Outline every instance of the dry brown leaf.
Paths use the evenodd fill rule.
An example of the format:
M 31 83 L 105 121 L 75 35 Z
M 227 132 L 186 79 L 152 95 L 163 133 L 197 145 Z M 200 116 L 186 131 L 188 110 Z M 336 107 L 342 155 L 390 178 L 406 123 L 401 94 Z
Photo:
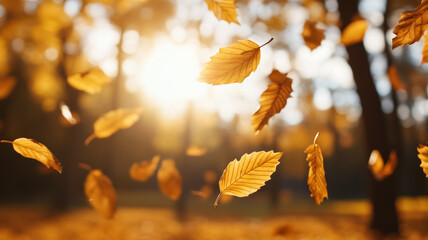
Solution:
M 159 159 L 160 161 L 160 156 L 156 155 L 150 160 L 152 161 L 144 161 L 137 163 L 132 164 L 132 165 L 129 171 L 130 177 L 134 180 L 144 182 L 153 175 L 158 165 Z
M 85 141 L 85 145 L 87 145 L 95 138 L 105 138 L 109 137 L 116 132 L 121 129 L 125 129 L 130 127 L 136 122 L 137 122 L 142 111 L 141 108 L 128 109 L 122 108 L 118 108 L 120 109 L 113 110 L 105 114 L 98 118 L 94 124 L 94 133 L 88 137 Z
M 9 143 L 13 145 L 14 150 L 23 156 L 27 158 L 34 159 L 44 164 L 48 168 L 53 167 L 57 172 L 62 173 L 62 167 L 60 163 L 57 159 L 48 148 L 44 145 L 32 139 L 24 138 L 18 138 L 11 142 L 7 140 L 1 140 L 0 142 Z
M 420 144 L 417 149 L 419 153 L 418 156 L 421 161 L 420 167 L 421 167 L 426 175 L 427 179 L 428 177 L 428 146 L 425 146 Z
M 428 61 L 428 33 L 426 33 L 423 38 L 423 44 L 422 57 L 421 64 L 427 63 Z
M 239 197 L 245 197 L 257 191 L 260 187 L 264 186 L 266 181 L 271 180 L 270 176 L 276 171 L 276 168 L 283 153 L 270 151 L 269 152 L 262 151 L 258 152 L 254 152 L 250 154 L 244 154 L 238 162 L 236 159 L 229 163 L 219 181 L 220 192 L 213 206 L 217 207 L 219 198 L 223 195 L 231 195 Z
M 366 20 L 362 19 L 358 19 L 353 21 L 343 30 L 341 37 L 341 43 L 346 46 L 352 45 L 361 42 L 363 39 L 366 31 L 368 27 L 368 24 Z
M 395 65 L 391 65 L 388 69 L 388 76 L 392 86 L 394 90 L 398 91 L 399 90 L 406 90 L 406 87 L 402 81 L 400 76 L 399 75 L 398 71 Z
M 387 177 L 393 174 L 397 165 L 398 161 L 397 156 L 395 150 L 391 151 L 388 162 L 384 166 L 384 161 L 379 151 L 377 150 L 373 150 L 370 156 L 368 164 L 370 170 L 377 181 L 381 181 Z
M 107 76 L 105 74 L 101 69 L 97 67 L 83 73 L 77 74 L 72 75 L 67 78 L 67 83 L 68 81 L 69 85 L 76 89 L 92 94 L 99 93 L 97 92 L 101 91 L 102 87 L 110 83 L 111 79 Z
M 180 198 L 182 191 L 182 178 L 175 166 L 175 162 L 173 160 L 167 159 L 162 161 L 160 169 L 159 169 L 157 174 L 158 184 L 163 194 L 173 200 L 177 200 Z
M 242 83 L 244 79 L 257 69 L 260 61 L 260 48 L 274 40 L 272 39 L 266 43 L 259 47 L 257 44 L 250 40 L 240 40 L 236 43 L 224 48 L 220 48 L 219 53 L 211 57 L 211 61 L 205 64 L 205 66 L 198 79 L 199 81 L 214 85 L 218 85 L 236 83 Z
M 225 20 L 226 22 L 231 23 L 233 22 L 239 24 L 238 20 L 237 19 L 238 15 L 236 11 L 236 9 L 235 0 L 205 0 L 209 10 L 213 12 L 217 19 L 221 20 Z
M 393 49 L 400 46 L 407 44 L 412 44 L 420 40 L 420 39 L 428 28 L 428 0 L 422 0 L 420 4 L 416 7 L 414 11 L 405 11 L 402 13 L 397 26 L 394 28 L 393 33 L 397 35 L 392 39 L 392 47 Z
M 314 139 L 314 143 L 306 148 L 304 152 L 308 154 L 306 159 L 309 163 L 309 168 L 308 181 L 309 189 L 311 192 L 311 197 L 314 197 L 315 204 L 320 205 L 324 198 L 328 198 L 327 184 L 325 178 L 325 174 L 322 153 L 320 147 L 316 142 L 316 141 L 320 133 L 317 133 Z
M 307 20 L 304 25 L 303 27 L 302 36 L 305 42 L 306 46 L 313 50 L 319 46 L 321 45 L 322 40 L 326 39 L 325 38 L 324 31 L 325 30 L 317 28 L 316 25 L 317 23 L 313 21 Z
M 198 145 L 190 145 L 186 150 L 186 155 L 189 156 L 202 156 L 206 154 L 207 150 L 206 148 L 197 146 Z
M 3 78 L 0 79 L 0 100 L 7 98 L 10 94 L 14 88 L 16 84 L 16 78 L 11 76 Z
M 109 219 L 113 218 L 116 211 L 117 199 L 116 193 L 110 178 L 104 175 L 100 169 L 96 169 L 90 171 L 88 175 L 84 184 L 84 188 L 86 196 L 89 202 L 94 209 L 101 215 L 105 218 Z
M 255 132 L 260 131 L 268 122 L 271 117 L 278 113 L 286 106 L 288 97 L 291 97 L 292 87 L 291 89 L 292 79 L 285 76 L 279 82 L 275 77 L 271 77 L 271 79 L 275 79 L 276 82 L 269 84 L 268 88 L 264 91 L 260 97 L 260 107 L 252 116 L 252 125 Z M 273 74 L 278 77 L 278 70 L 274 70 L 271 75 Z

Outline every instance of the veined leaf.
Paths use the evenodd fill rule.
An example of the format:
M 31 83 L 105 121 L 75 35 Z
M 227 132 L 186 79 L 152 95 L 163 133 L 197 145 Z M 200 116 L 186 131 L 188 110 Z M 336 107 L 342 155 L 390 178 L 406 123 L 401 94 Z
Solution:
M 94 124 L 94 133 L 88 137 L 85 141 L 85 145 L 87 145 L 95 138 L 105 138 L 109 137 L 116 132 L 121 129 L 125 129 L 131 127 L 134 123 L 138 121 L 142 109 L 140 108 L 131 109 L 119 108 L 120 109 L 113 110 L 101 116 Z
M 111 79 L 107 76 L 105 74 L 101 69 L 97 67 L 83 73 L 77 74 L 72 75 L 67 78 L 67 82 L 74 88 L 91 94 L 99 93 L 97 92 L 101 91 L 102 87 L 110 83 Z
M 286 106 L 288 97 L 291 97 L 291 92 L 293 91 L 291 87 L 292 79 L 288 78 L 285 73 L 284 78 L 280 81 L 269 84 L 268 88 L 264 91 L 260 97 L 260 107 L 252 116 L 252 125 L 255 132 L 260 131 L 268 122 L 271 117 L 278 113 Z M 270 74 L 278 75 L 277 70 L 275 70 Z M 273 76 L 271 79 L 275 79 L 276 80 Z
M 219 53 L 211 57 L 211 61 L 205 64 L 205 67 L 200 74 L 198 79 L 199 81 L 214 85 L 218 85 L 234 83 L 242 83 L 244 79 L 257 69 L 260 61 L 260 48 L 274 40 L 272 39 L 266 43 L 259 47 L 257 44 L 250 40 L 240 40 L 236 43 L 224 48 L 220 48 Z
M 392 39 L 392 47 L 393 49 L 399 46 L 406 44 L 412 44 L 420 40 L 420 39 L 428 28 L 428 0 L 422 0 L 420 4 L 412 11 L 405 11 L 402 13 L 397 26 L 394 28 L 393 33 L 397 35 Z
M 258 152 L 254 152 L 250 154 L 244 154 L 238 162 L 236 159 L 229 163 L 219 181 L 220 192 L 213 206 L 217 207 L 218 201 L 221 195 L 231 195 L 239 197 L 245 197 L 255 192 L 263 186 L 264 186 L 266 181 L 270 180 L 271 174 L 275 172 L 280 159 L 283 153 L 270 151 L 269 152 L 262 151 Z
M 399 90 L 406 90 L 406 87 L 402 81 L 400 76 L 399 75 L 398 71 L 395 65 L 391 65 L 388 69 L 388 76 L 392 86 L 394 90 L 398 91 Z
M 304 25 L 303 27 L 302 36 L 305 42 L 306 46 L 313 50 L 319 46 L 321 45 L 321 41 L 325 39 L 324 30 L 317 28 L 316 25 L 317 23 L 313 21 L 307 20 Z
M 0 79 L 0 100 L 7 98 L 10 94 L 14 88 L 16 84 L 16 78 L 14 77 L 6 77 Z
M 54 155 L 50 151 L 46 146 L 32 139 L 24 138 L 17 138 L 13 142 L 5 140 L 1 140 L 0 142 L 9 143 L 13 145 L 14 150 L 23 156 L 27 158 L 34 159 L 44 164 L 48 168 L 53 167 L 57 172 L 62 173 L 62 167 L 60 163 Z
M 341 43 L 346 46 L 352 45 L 361 42 L 363 39 L 366 31 L 368 27 L 367 21 L 363 19 L 359 19 L 352 21 L 343 31 L 341 37 Z
M 428 146 L 420 145 L 419 145 L 417 149 L 419 153 L 418 156 L 421 161 L 420 167 L 421 167 L 426 175 L 427 179 L 428 177 Z
M 213 12 L 217 19 L 221 20 L 225 20 L 226 22 L 231 23 L 233 22 L 239 24 L 238 20 L 237 19 L 238 15 L 236 11 L 236 9 L 235 0 L 205 0 L 209 10 Z
M 422 57 L 421 64 L 427 63 L 428 61 L 428 33 L 426 33 L 423 38 L 423 44 Z
M 157 174 L 158 184 L 163 194 L 173 200 L 177 200 L 180 198 L 182 191 L 182 178 L 175 166 L 175 162 L 172 160 L 168 159 L 162 161 L 160 169 L 159 169 Z
M 324 198 L 328 199 L 327 184 L 325 178 L 325 174 L 322 153 L 320 147 L 316 142 L 316 141 L 320 133 L 317 133 L 314 139 L 314 143 L 306 148 L 304 152 L 308 154 L 306 159 L 309 163 L 309 168 L 308 181 L 309 189 L 311 192 L 311 197 L 313 197 L 315 201 L 315 204 L 320 205 Z
M 202 156 L 206 154 L 207 149 L 202 147 L 200 147 L 196 145 L 190 145 L 186 150 L 186 155 L 189 156 Z
M 377 150 L 373 150 L 370 156 L 368 164 L 370 170 L 377 181 L 381 181 L 387 177 L 393 174 L 397 165 L 398 162 L 397 157 L 395 150 L 391 151 L 388 161 L 385 165 L 384 161 L 379 151 Z
M 102 171 L 98 169 L 90 171 L 88 175 L 84 184 L 84 190 L 89 202 L 94 209 L 101 215 L 105 218 L 109 219 L 113 218 L 116 210 L 117 200 L 116 192 L 110 179 L 102 173 Z
M 129 171 L 130 176 L 133 180 L 145 182 L 146 180 L 152 176 L 158 165 L 160 158 L 157 154 L 151 161 L 143 161 L 139 163 L 134 163 L 131 167 Z

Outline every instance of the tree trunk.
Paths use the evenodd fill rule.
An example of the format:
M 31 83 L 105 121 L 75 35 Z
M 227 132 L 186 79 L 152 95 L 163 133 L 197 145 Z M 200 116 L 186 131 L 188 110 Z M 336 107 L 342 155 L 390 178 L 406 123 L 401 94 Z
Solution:
M 387 159 L 391 149 L 388 142 L 386 117 L 381 108 L 380 99 L 375 87 L 374 82 L 370 73 L 370 67 L 367 54 L 362 43 L 358 43 L 347 47 L 347 51 L 349 56 L 349 63 L 352 69 L 356 85 L 362 108 L 362 114 L 365 131 L 365 135 L 367 150 L 366 157 L 362 161 L 367 165 L 369 153 L 373 150 L 378 149 L 384 159 Z M 393 233 L 398 233 L 398 219 L 395 205 L 396 193 L 396 184 L 395 175 L 382 181 L 375 180 L 373 176 L 368 173 L 369 179 L 369 193 L 372 206 L 372 211 L 371 228 L 378 230 L 384 234 Z M 339 0 L 339 9 L 341 17 L 342 26 L 347 26 L 358 12 L 358 0 Z

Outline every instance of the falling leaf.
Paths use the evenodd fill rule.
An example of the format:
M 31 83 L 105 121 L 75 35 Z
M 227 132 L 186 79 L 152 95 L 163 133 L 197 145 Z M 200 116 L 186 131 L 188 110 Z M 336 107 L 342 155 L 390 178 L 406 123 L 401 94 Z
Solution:
M 60 109 L 63 122 L 62 121 L 63 125 L 71 126 L 77 124 L 80 120 L 79 116 L 77 113 L 73 112 L 72 113 L 70 109 L 64 102 L 60 102 Z
M 392 39 L 392 47 L 393 49 L 400 46 L 407 44 L 412 44 L 420 40 L 420 39 L 428 28 L 428 0 L 422 0 L 420 4 L 416 7 L 414 11 L 405 11 L 402 13 L 397 26 L 394 28 L 393 33 L 397 35 Z
M 120 109 L 113 110 L 105 114 L 98 118 L 94 124 L 94 133 L 88 137 L 85 141 L 85 145 L 87 145 L 95 138 L 106 138 L 110 136 L 116 132 L 121 129 L 125 129 L 131 127 L 139 118 L 140 114 L 142 110 L 141 108 L 128 109 L 122 108 L 118 108 Z
M 14 150 L 23 156 L 27 158 L 34 159 L 44 164 L 48 168 L 53 167 L 57 172 L 62 173 L 62 167 L 60 163 L 57 159 L 48 148 L 44 145 L 32 139 L 24 138 L 17 138 L 13 142 L 6 140 L 1 140 L 0 142 L 9 143 L 13 145 Z
M 158 170 L 157 177 L 159 186 L 163 194 L 173 200 L 178 200 L 181 195 L 182 191 L 182 178 L 175 166 L 175 162 L 172 160 L 168 159 L 162 161 L 160 169 Z
M 426 175 L 427 179 L 428 177 L 428 146 L 425 146 L 420 144 L 417 149 L 419 153 L 418 156 L 421 161 L 420 167 L 421 167 Z
M 220 48 L 219 53 L 211 57 L 211 61 L 205 64 L 205 67 L 200 74 L 198 79 L 199 81 L 214 85 L 218 85 L 234 83 L 242 83 L 244 79 L 257 69 L 260 61 L 260 48 L 271 42 L 273 38 L 271 40 L 259 47 L 257 44 L 250 40 L 240 40 L 236 43 L 224 48 Z
M 196 145 L 190 145 L 186 150 L 186 155 L 189 156 L 202 156 L 206 154 L 207 149 L 202 147 L 200 147 Z
M 422 57 L 421 64 L 427 63 L 428 61 L 428 34 L 425 34 L 423 38 L 423 44 Z
M 14 88 L 16 84 L 16 78 L 14 77 L 6 77 L 0 79 L 0 100 L 7 98 L 10 94 Z
M 321 41 L 325 39 L 324 30 L 320 29 L 316 27 L 317 22 L 307 20 L 304 25 L 303 27 L 302 36 L 305 42 L 306 46 L 313 50 L 319 46 L 321 45 Z
M 117 202 L 117 198 L 115 190 L 111 181 L 107 176 L 103 174 L 101 170 L 96 169 L 90 171 L 88 175 L 84 184 L 84 188 L 86 196 L 89 202 L 94 209 L 101 215 L 106 219 L 110 219 L 114 216 L 116 209 Z
M 159 159 L 160 161 L 160 157 L 161 156 L 155 155 L 151 161 L 143 161 L 139 163 L 134 163 L 131 167 L 129 171 L 130 176 L 133 180 L 145 182 L 146 180 L 152 176 L 158 165 Z
M 361 42 L 363 39 L 366 31 L 368 27 L 366 20 L 360 18 L 351 22 L 343 31 L 341 37 L 341 43 L 346 46 L 352 45 Z
M 391 65 L 388 69 L 388 76 L 392 86 L 394 90 L 398 91 L 399 90 L 406 90 L 406 87 L 402 81 L 397 69 L 395 65 Z
M 233 22 L 239 24 L 238 20 L 237 19 L 238 13 L 237 15 L 236 9 L 235 0 L 205 0 L 209 10 L 213 12 L 217 19 L 221 20 L 225 20 L 226 22 L 231 23 Z
M 394 150 L 390 153 L 388 162 L 384 165 L 384 161 L 379 151 L 377 150 L 373 150 L 370 156 L 368 164 L 370 170 L 377 181 L 381 181 L 387 177 L 393 174 L 398 163 L 397 156 L 396 152 Z
M 269 84 L 268 88 L 264 91 L 260 97 L 260 107 L 252 116 L 252 125 L 255 132 L 260 131 L 268 122 L 271 117 L 278 113 L 286 106 L 288 97 L 291 97 L 292 87 L 291 89 L 292 79 L 285 76 L 279 82 L 275 78 L 271 77 L 271 79 L 275 79 L 276 82 Z M 274 70 L 272 74 L 277 75 L 278 70 Z
M 101 69 L 97 67 L 83 73 L 77 74 L 72 75 L 67 78 L 67 82 L 74 88 L 88 93 L 93 94 L 97 93 L 101 91 L 102 87 L 110 83 L 111 79 L 107 76 L 105 74 Z
M 219 181 L 220 192 L 213 206 L 217 207 L 219 198 L 223 195 L 231 195 L 239 197 L 245 197 L 257 191 L 260 187 L 264 186 L 266 181 L 270 180 L 271 174 L 275 172 L 280 159 L 283 153 L 270 151 L 269 152 L 262 151 L 258 152 L 254 152 L 250 154 L 244 154 L 238 162 L 236 159 L 229 163 Z
M 317 133 L 314 139 L 314 143 L 306 148 L 304 152 L 308 154 L 306 159 L 309 163 L 309 168 L 308 181 L 309 189 L 311 192 L 311 197 L 313 197 L 315 201 L 315 204 L 320 205 L 324 198 L 328 198 L 327 186 L 325 178 L 325 174 L 322 153 L 320 147 L 316 142 L 316 141 L 320 133 Z

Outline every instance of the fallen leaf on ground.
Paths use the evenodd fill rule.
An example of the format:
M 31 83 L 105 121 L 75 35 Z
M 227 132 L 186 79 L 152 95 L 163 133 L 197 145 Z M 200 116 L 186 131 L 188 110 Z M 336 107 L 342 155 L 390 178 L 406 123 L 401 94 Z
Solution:
M 182 191 L 182 178 L 179 172 L 175 166 L 175 162 L 172 160 L 168 159 L 161 161 L 161 166 L 157 174 L 158 184 L 163 194 L 173 200 L 177 200 L 180 198 Z
M 11 142 L 7 140 L 1 140 L 0 142 L 7 143 L 11 143 L 15 151 L 27 158 L 34 159 L 44 164 L 48 168 L 53 167 L 57 172 L 62 173 L 62 167 L 60 163 L 57 159 L 48 148 L 44 145 L 32 139 L 24 138 L 18 138 Z
M 238 20 L 237 19 L 238 15 L 236 11 L 236 9 L 235 0 L 205 0 L 209 10 L 213 12 L 217 19 L 221 20 L 225 20 L 226 22 L 231 23 L 233 22 L 239 24 Z
M 301 34 L 305 42 L 306 46 L 313 50 L 319 46 L 321 45 L 322 40 L 326 39 L 325 38 L 324 31 L 325 30 L 317 28 L 316 25 L 317 23 L 313 21 L 307 20 L 304 25 L 303 28 L 302 34 Z
M 102 88 L 106 85 L 110 83 L 111 79 L 107 76 L 105 74 L 101 69 L 97 67 L 90 70 L 86 72 L 72 75 L 67 78 L 67 83 L 68 81 L 69 85 L 78 90 L 80 90 L 86 92 L 90 94 L 94 94 L 100 92 Z
M 134 180 L 144 182 L 149 178 L 152 176 L 158 165 L 159 159 L 160 161 L 160 156 L 156 155 L 149 161 L 144 161 L 137 163 L 132 164 L 132 165 L 129 171 L 130 177 Z
M 101 215 L 105 218 L 109 219 L 113 218 L 116 211 L 117 199 L 116 193 L 110 178 L 104 175 L 100 169 L 96 169 L 90 171 L 88 175 L 84 184 L 84 188 L 86 196 L 89 202 L 94 209 Z

